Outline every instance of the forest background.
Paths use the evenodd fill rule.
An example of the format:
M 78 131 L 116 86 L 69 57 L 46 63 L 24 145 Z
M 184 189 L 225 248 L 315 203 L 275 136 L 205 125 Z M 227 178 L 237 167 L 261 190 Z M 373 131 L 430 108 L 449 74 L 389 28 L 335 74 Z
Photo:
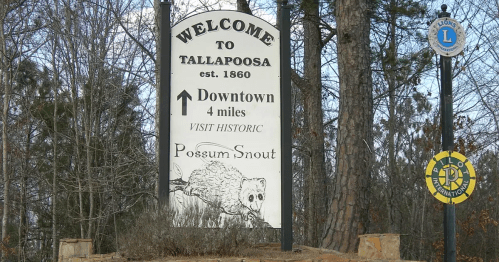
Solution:
M 0 7 L 0 62 L 2 182 L 0 186 L 2 219 L 2 261 L 48 261 L 56 257 L 59 238 L 92 238 L 97 254 L 120 250 L 119 236 L 132 226 L 141 214 L 153 210 L 157 204 L 157 134 L 158 76 L 159 0 L 2 0 Z M 401 254 L 404 259 L 433 261 L 441 259 L 443 247 L 443 205 L 429 194 L 425 184 L 424 171 L 429 159 L 440 151 L 439 71 L 437 55 L 430 48 L 427 39 L 428 26 L 437 16 L 441 4 L 433 1 L 393 0 L 352 1 L 336 0 L 291 0 L 292 5 L 293 133 L 293 212 L 294 243 L 331 248 L 347 252 L 354 250 L 358 233 L 397 233 L 401 235 Z M 476 1 L 447 1 L 448 10 L 465 28 L 467 41 L 464 51 L 453 59 L 455 149 L 468 157 L 476 168 L 477 184 L 474 194 L 457 208 L 458 261 L 499 261 L 499 76 L 499 3 L 491 0 Z M 246 2 L 178 0 L 172 4 L 172 23 L 197 12 L 230 8 L 252 13 L 273 23 L 280 14 L 280 3 L 258 0 Z M 352 129 L 348 130 L 344 112 L 359 114 Z M 351 78 L 346 73 L 360 72 L 347 69 L 350 60 L 359 62 L 361 73 Z M 341 42 L 349 25 L 359 34 Z M 359 138 L 354 147 L 345 142 L 345 135 Z M 358 81 L 356 89 L 344 86 L 348 79 Z M 356 48 L 347 48 L 345 44 L 356 44 Z M 340 219 L 336 214 L 351 214 Z

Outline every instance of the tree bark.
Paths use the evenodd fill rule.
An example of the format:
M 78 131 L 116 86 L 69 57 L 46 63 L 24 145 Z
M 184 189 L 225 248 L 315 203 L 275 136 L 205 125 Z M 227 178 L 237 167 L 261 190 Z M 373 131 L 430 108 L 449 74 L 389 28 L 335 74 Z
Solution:
M 72 11 L 69 6 L 65 6 L 64 10 L 65 20 L 64 31 L 61 35 L 64 39 L 67 47 L 66 62 L 69 66 L 68 70 L 69 72 L 69 76 L 72 104 L 73 117 L 72 120 L 74 136 L 74 150 L 77 155 L 73 157 L 75 162 L 75 170 L 78 186 L 79 219 L 80 233 L 80 238 L 84 238 L 84 228 L 83 197 L 83 190 L 81 175 L 82 173 L 80 159 L 81 154 L 80 147 L 80 140 L 79 115 L 78 111 L 79 107 L 78 101 L 80 100 L 78 93 L 77 80 L 78 76 L 77 74 L 78 70 L 77 55 L 78 57 L 76 42 L 71 33 L 74 29 L 75 32 L 79 28 L 78 17 L 72 15 Z
M 336 9 L 338 41 L 337 46 L 339 75 L 340 81 L 340 103 L 338 123 L 337 154 L 337 161 L 335 182 L 333 186 L 332 199 L 329 210 L 324 235 L 322 239 L 322 247 L 334 249 L 343 252 L 354 252 L 358 244 L 358 235 L 365 233 L 368 220 L 368 186 L 372 156 L 371 150 L 372 138 L 372 76 L 370 66 L 370 27 L 369 0 L 336 0 Z
M 10 202 L 9 193 L 11 181 L 8 166 L 9 161 L 8 158 L 8 136 L 7 132 L 8 122 L 8 116 L 11 92 L 9 74 L 8 70 L 9 64 L 8 60 L 5 56 L 6 52 L 6 40 L 4 36 L 3 24 L 0 24 L 0 64 L 0 87 L 2 87 L 4 92 L 3 100 L 2 123 L 2 169 L 4 181 L 3 204 L 2 229 L 2 250 L 6 250 L 9 248 L 4 245 L 8 244 L 7 228 L 10 209 Z M 4 18 L 6 14 L 7 7 L 0 8 L 2 12 L 1 17 Z M 7 256 L 6 252 L 2 252 L 2 261 L 5 261 Z
M 22 171 L 20 185 L 20 193 L 19 214 L 19 218 L 18 233 L 19 237 L 18 246 L 18 261 L 25 261 L 25 251 L 27 231 L 27 218 L 26 214 L 27 208 L 27 186 L 28 176 L 30 173 L 30 161 L 31 139 L 32 125 L 28 124 L 26 131 L 26 152 L 24 162 L 24 167 Z
M 93 111 L 93 97 L 92 93 L 93 87 L 93 82 L 88 89 L 90 89 L 89 94 L 85 92 L 83 93 L 89 98 L 84 100 L 85 106 L 88 111 L 83 114 L 85 119 L 84 124 L 85 131 L 86 159 L 86 167 L 87 179 L 89 194 L 89 206 L 88 221 L 87 238 L 92 238 L 94 218 L 93 216 L 94 212 L 94 192 L 92 174 L 92 160 L 91 139 L 91 135 L 92 121 L 91 119 Z
M 58 250 L 57 217 L 57 172 L 58 156 L 57 158 L 58 150 L 57 146 L 58 144 L 58 111 L 58 95 L 59 77 L 59 73 L 57 64 L 56 59 L 56 54 L 58 47 L 58 42 L 59 38 L 57 30 L 54 35 L 54 38 L 52 50 L 52 67 L 54 71 L 53 87 L 54 97 L 53 127 L 53 170 L 52 193 L 52 236 L 54 245 L 53 246 L 52 251 L 53 262 L 58 260 Z M 55 13 L 58 14 L 59 12 L 59 2 L 55 0 L 54 5 Z
M 53 145 L 53 170 L 52 193 L 52 236 L 54 244 L 53 249 L 53 261 L 57 261 L 57 241 L 58 243 L 57 234 L 57 205 L 56 207 L 57 199 L 57 152 L 58 154 L 57 147 L 58 142 L 57 137 L 57 105 L 58 107 L 57 100 L 57 86 L 55 83 L 54 88 L 54 117 L 53 115 L 54 122 Z
M 252 12 L 249 6 L 249 5 L 248 1 L 244 0 L 237 0 L 237 11 L 242 12 L 247 14 L 252 15 Z M 279 7 L 279 4 L 278 5 Z
M 387 197 L 386 195 L 387 203 L 387 223 L 388 233 L 397 233 L 398 229 L 396 225 L 395 212 L 395 201 L 394 197 L 396 194 L 398 173 L 396 164 L 395 129 L 396 117 L 395 113 L 396 101 L 395 93 L 396 89 L 397 52 L 396 33 L 396 4 L 394 0 L 390 0 L 390 14 L 389 49 L 387 50 L 386 65 L 385 69 L 386 79 L 388 83 L 389 106 L 388 135 L 388 149 L 389 153 L 388 174 Z
M 325 218 L 326 200 L 326 177 L 324 159 L 324 138 L 323 123 L 322 100 L 321 65 L 321 33 L 319 27 L 320 22 L 319 11 L 319 3 L 315 0 L 306 0 L 301 4 L 304 11 L 303 27 L 304 25 L 304 74 L 305 86 L 302 90 L 303 103 L 307 142 L 305 146 L 308 152 L 308 167 L 306 171 L 308 174 L 305 178 L 305 221 L 306 245 L 314 246 L 318 246 Z
M 55 53 L 57 49 L 57 37 L 55 37 L 54 45 L 52 55 L 52 63 L 54 70 L 54 82 L 53 86 L 54 98 L 53 126 L 54 131 L 53 134 L 53 170 L 52 193 L 52 236 L 54 245 L 53 246 L 53 254 L 52 252 L 53 262 L 58 260 L 57 252 L 58 248 L 57 221 L 57 171 L 58 156 L 57 158 L 58 150 L 57 146 L 58 142 L 57 114 L 58 108 L 58 90 L 59 78 L 55 60 Z

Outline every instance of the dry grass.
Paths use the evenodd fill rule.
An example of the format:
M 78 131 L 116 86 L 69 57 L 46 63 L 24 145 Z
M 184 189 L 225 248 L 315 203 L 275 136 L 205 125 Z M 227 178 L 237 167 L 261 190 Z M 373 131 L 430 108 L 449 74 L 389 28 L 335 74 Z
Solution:
M 128 232 L 120 237 L 120 253 L 129 258 L 137 260 L 147 260 L 170 257 L 176 258 L 201 256 L 206 257 L 238 257 L 252 255 L 251 246 L 263 242 L 279 242 L 280 231 L 254 223 L 252 228 L 247 227 L 248 222 L 236 217 L 221 219 L 218 209 L 200 210 L 196 205 L 181 213 L 167 210 L 149 212 L 142 215 Z
M 364 261 L 366 260 L 361 258 L 356 254 L 345 254 L 332 250 L 313 248 L 305 246 L 294 246 L 293 251 L 280 251 L 280 243 L 263 243 L 261 244 L 256 244 L 251 247 L 241 250 L 239 256 L 190 256 L 168 257 L 164 257 L 154 261 L 160 261 L 164 262 L 169 261 L 197 261 L 218 260 L 222 262 L 227 261 L 235 261 L 244 258 L 249 259 L 282 261 L 335 261 L 339 262 L 356 261 Z
M 206 261 L 212 259 L 222 261 L 235 261 L 242 258 L 264 260 L 287 260 L 332 261 L 343 262 L 361 260 L 356 254 L 343 254 L 332 250 L 313 248 L 305 246 L 294 246 L 293 251 L 281 251 L 280 238 L 280 230 L 269 228 L 265 224 L 253 223 L 252 228 L 248 227 L 248 222 L 234 217 L 222 218 L 218 209 L 201 210 L 198 206 L 194 205 L 183 213 L 168 210 L 156 211 L 143 214 L 129 231 L 120 237 L 120 253 L 129 260 L 142 261 L 181 261 Z

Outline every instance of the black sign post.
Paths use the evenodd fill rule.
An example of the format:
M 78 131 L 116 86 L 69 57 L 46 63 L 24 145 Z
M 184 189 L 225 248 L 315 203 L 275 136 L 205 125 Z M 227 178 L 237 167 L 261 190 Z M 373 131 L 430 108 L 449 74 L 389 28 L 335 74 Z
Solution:
M 281 167 L 281 249 L 284 251 L 290 251 L 292 248 L 293 237 L 292 236 L 292 150 L 291 127 L 291 114 L 292 110 L 291 101 L 291 82 L 290 39 L 290 11 L 291 7 L 287 4 L 287 0 L 282 1 L 280 28 L 281 54 L 281 150 L 282 154 Z
M 170 24 L 171 2 L 161 2 L 160 41 L 161 54 L 160 59 L 160 89 L 159 118 L 159 144 L 158 163 L 159 167 L 158 188 L 157 187 L 160 207 L 168 204 L 169 196 L 169 164 L 170 152 L 169 148 L 170 144 L 170 92 L 171 88 L 170 83 L 171 70 L 170 66 L 171 62 L 170 55 L 171 57 L 171 28 Z
M 444 56 L 440 55 L 441 83 L 441 90 L 440 94 L 441 114 L 442 140 L 442 151 L 453 151 L 454 145 L 453 122 L 453 105 L 452 82 L 452 72 L 451 57 Z M 451 203 L 452 204 L 444 204 L 444 261 L 449 262 L 456 262 L 456 227 L 455 204 Z M 450 17 L 450 13 L 446 12 L 447 6 L 442 4 L 442 13 L 439 14 L 439 18 Z
M 430 26 L 428 37 L 431 46 L 440 57 L 441 86 L 440 97 L 441 126 L 442 134 L 442 151 L 430 160 L 426 172 L 426 181 L 431 194 L 436 198 L 444 203 L 444 261 L 449 262 L 455 262 L 457 253 L 456 250 L 456 220 L 455 205 L 467 199 L 475 187 L 476 179 L 473 167 L 469 162 L 464 155 L 454 152 L 453 115 L 452 72 L 451 58 L 458 55 L 463 51 L 466 40 L 466 35 L 463 27 L 457 20 L 450 18 L 450 14 L 446 12 L 447 8 L 445 4 L 441 6 L 442 11 L 434 22 Z M 461 182 L 456 182 L 460 179 Z
M 441 77 L 441 115 L 442 137 L 442 151 L 453 151 L 454 146 L 453 123 L 453 110 L 452 79 L 452 71 L 451 58 L 442 56 L 440 57 Z M 456 261 L 456 228 L 455 203 L 444 204 L 444 242 L 445 248 L 444 261 L 448 262 L 452 262 Z
M 456 262 L 456 225 L 455 204 L 464 201 L 474 189 L 474 172 L 472 166 L 464 168 L 467 159 L 455 151 L 454 157 L 451 157 L 454 147 L 453 120 L 452 68 L 451 61 L 453 56 L 459 55 L 463 50 L 466 41 L 465 30 L 458 21 L 450 17 L 450 13 L 446 12 L 447 8 L 445 4 L 441 6 L 442 11 L 434 22 L 430 26 L 428 37 L 431 46 L 440 57 L 441 86 L 440 97 L 441 126 L 442 134 L 442 152 L 436 156 L 449 155 L 448 160 L 444 161 L 440 160 L 438 169 L 435 165 L 437 160 L 434 157 L 430 162 L 429 166 L 434 166 L 433 168 L 427 168 L 426 178 L 430 191 L 436 198 L 444 203 L 444 261 Z M 445 184 L 437 177 L 441 177 L 440 171 L 445 174 Z M 460 185 L 456 182 L 460 177 L 463 181 Z M 450 159 L 457 159 L 458 163 L 452 163 Z

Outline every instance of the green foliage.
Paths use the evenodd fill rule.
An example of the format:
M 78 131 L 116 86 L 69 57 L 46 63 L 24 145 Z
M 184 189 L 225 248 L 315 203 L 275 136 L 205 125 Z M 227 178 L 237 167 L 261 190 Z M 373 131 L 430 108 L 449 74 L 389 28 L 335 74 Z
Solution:
M 144 120 L 137 108 L 139 104 L 138 89 L 137 85 L 122 85 L 123 79 L 121 74 L 104 69 L 103 75 L 106 85 L 95 84 L 94 89 L 87 93 L 94 96 L 92 108 L 76 107 L 78 111 L 73 111 L 73 103 L 83 101 L 62 88 L 63 83 L 56 81 L 52 72 L 45 68 L 40 70 L 37 63 L 26 60 L 19 63 L 13 84 L 11 139 L 16 157 L 11 163 L 15 181 L 14 199 L 24 198 L 23 206 L 16 206 L 11 215 L 14 222 L 9 233 L 9 248 L 15 247 L 14 251 L 36 260 L 42 260 L 52 252 L 52 202 L 57 200 L 57 230 L 63 238 L 72 237 L 77 238 L 81 237 L 81 230 L 95 239 L 96 250 L 102 252 L 111 252 L 116 250 L 116 230 L 128 227 L 145 207 L 151 204 L 149 196 L 153 190 L 154 181 L 152 159 L 145 146 L 146 141 L 141 132 Z M 84 127 L 81 118 L 84 113 L 91 119 L 98 119 L 92 130 L 90 140 L 92 177 L 89 181 L 84 168 L 87 158 L 82 152 L 86 152 L 85 139 L 81 131 Z M 95 209 L 98 213 L 94 214 L 93 223 L 99 225 L 91 232 L 86 232 L 88 225 L 86 221 L 90 204 L 89 183 L 93 183 Z M 30 236 L 21 248 L 21 237 L 16 229 L 19 219 L 25 220 L 25 230 Z M 57 163 L 57 177 L 58 185 L 56 198 L 52 193 L 52 183 L 55 163 Z M 54 161 L 54 138 L 57 134 L 57 155 Z M 57 111 L 53 117 L 56 104 L 54 89 L 57 89 Z M 23 218 L 18 208 L 24 208 Z M 21 188 L 25 188 L 27 193 L 22 193 Z M 58 126 L 55 134 L 54 124 Z

